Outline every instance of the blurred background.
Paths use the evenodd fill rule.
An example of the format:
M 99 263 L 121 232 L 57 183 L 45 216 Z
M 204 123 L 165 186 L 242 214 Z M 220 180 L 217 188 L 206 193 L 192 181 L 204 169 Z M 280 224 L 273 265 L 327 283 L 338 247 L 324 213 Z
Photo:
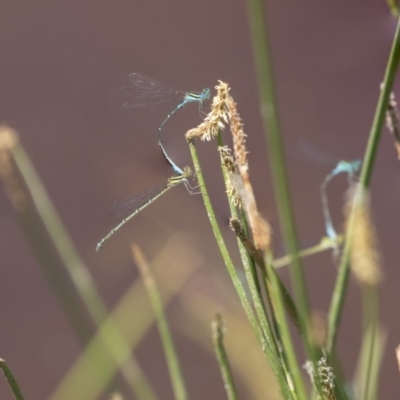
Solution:
M 166 280 L 171 267 L 187 273 L 168 301 L 167 313 L 183 368 L 191 399 L 224 398 L 224 391 L 212 349 L 209 324 L 217 310 L 227 318 L 227 339 L 244 347 L 231 346 L 241 398 L 277 398 L 267 375 L 249 376 L 239 367 L 244 354 L 265 372 L 266 361 L 251 358 L 253 336 L 243 316 L 208 223 L 201 196 L 189 196 L 183 186 L 173 190 L 136 217 L 108 242 L 101 253 L 95 253 L 95 245 L 117 222 L 107 211 L 114 200 L 137 193 L 168 178 L 172 174 L 157 145 L 157 127 L 175 106 L 171 103 L 144 109 L 122 109 L 111 94 L 126 83 L 129 72 L 138 72 L 180 89 L 196 91 L 215 86 L 220 79 L 228 83 L 243 119 L 249 152 L 250 172 L 260 209 L 274 229 L 273 245 L 276 254 L 284 254 L 268 166 L 267 150 L 260 117 L 256 80 L 245 2 L 222 0 L 151 2 L 129 0 L 105 1 L 39 1 L 31 2 L 0 2 L 0 119 L 18 131 L 20 139 L 108 309 L 112 311 L 138 278 L 138 271 L 132 259 L 130 244 L 136 242 Z M 330 4 L 313 1 L 300 4 L 275 1 L 266 2 L 266 15 L 282 129 L 286 145 L 293 150 L 304 139 L 342 159 L 361 158 L 364 152 L 396 24 L 384 1 L 374 0 L 359 5 L 340 0 Z M 83 349 L 19 224 L 4 190 L 0 194 L 1 231 L 0 356 L 9 362 L 28 399 L 45 399 L 52 395 Z M 387 398 L 400 389 L 394 350 L 400 338 L 400 325 L 392 307 L 397 303 L 399 273 L 397 266 L 400 187 L 399 168 L 390 134 L 384 131 L 372 183 L 372 206 L 385 266 L 385 280 L 381 292 L 381 319 L 388 336 L 381 373 L 380 398 Z M 331 167 L 288 157 L 292 196 L 300 241 L 304 245 L 316 242 L 325 234 L 318 187 Z M 172 399 L 172 392 L 156 327 L 150 323 L 134 353 L 160 399 Z M 235 256 L 235 239 L 228 226 L 229 210 L 224 192 L 215 143 L 198 143 L 198 148 L 208 188 L 225 237 Z M 360 321 L 359 288 L 351 282 L 339 335 L 339 353 L 348 379 L 352 377 L 359 349 Z M 323 314 L 328 310 L 336 271 L 329 251 L 304 261 L 313 309 Z M 184 133 L 201 122 L 197 105 L 188 105 L 165 124 L 163 144 L 179 166 L 192 165 Z M 347 183 L 343 176 L 330 185 L 329 198 L 334 221 L 339 231 L 343 224 L 342 206 Z M 125 318 L 135 320 L 149 305 L 145 295 L 130 306 Z M 113 382 L 127 398 L 133 398 L 121 377 Z M 11 398 L 3 378 L 0 382 L 0 398 Z M 279 271 L 287 283 L 287 270 Z M 231 142 L 226 130 L 224 140 Z M 109 398 L 104 392 L 99 398 Z

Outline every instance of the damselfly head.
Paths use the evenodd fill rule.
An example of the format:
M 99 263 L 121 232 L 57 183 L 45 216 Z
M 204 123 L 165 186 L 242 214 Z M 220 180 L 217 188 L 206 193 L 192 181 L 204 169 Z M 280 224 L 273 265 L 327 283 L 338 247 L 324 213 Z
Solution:
M 204 100 L 209 99 L 211 94 L 211 90 L 209 88 L 205 88 L 201 93 L 201 98 Z
M 185 166 L 183 169 L 182 177 L 186 179 L 187 179 L 193 176 L 193 172 L 191 168 L 189 166 Z
M 354 171 L 358 171 L 360 169 L 362 162 L 363 161 L 359 159 L 354 161 L 351 164 L 353 165 L 353 169 Z

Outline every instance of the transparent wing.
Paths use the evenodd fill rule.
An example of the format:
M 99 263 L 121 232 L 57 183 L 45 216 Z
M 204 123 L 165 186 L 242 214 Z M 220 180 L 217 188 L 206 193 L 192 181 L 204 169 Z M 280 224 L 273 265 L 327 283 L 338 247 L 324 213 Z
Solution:
M 127 100 L 122 105 L 125 107 L 132 107 L 141 108 L 160 104 L 174 99 L 181 100 L 185 97 L 186 93 L 159 82 L 146 76 L 136 73 L 132 73 L 128 76 L 129 84 L 121 88 L 119 92 L 122 97 Z
M 311 161 L 323 165 L 332 166 L 338 163 L 338 158 L 322 150 L 315 145 L 306 140 L 302 140 L 297 148 L 289 148 L 288 152 L 287 152 L 290 157 L 295 158 L 299 160 L 306 161 Z
M 141 208 L 147 204 L 149 204 L 162 192 L 167 189 L 168 183 L 164 182 L 154 186 L 134 196 L 132 196 L 122 200 L 115 201 L 112 206 L 110 211 L 113 216 L 120 217 L 124 217 Z

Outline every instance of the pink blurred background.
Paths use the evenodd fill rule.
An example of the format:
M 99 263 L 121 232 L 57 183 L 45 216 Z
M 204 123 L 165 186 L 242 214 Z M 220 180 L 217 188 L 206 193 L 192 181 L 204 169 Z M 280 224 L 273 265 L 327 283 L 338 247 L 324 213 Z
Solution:
M 273 225 L 276 252 L 282 249 L 258 104 L 258 98 L 245 3 L 222 0 L 151 2 L 128 0 L 112 1 L 38 1 L 32 2 L 3 1 L 0 6 L 0 119 L 17 130 L 81 255 L 90 267 L 103 297 L 111 309 L 138 273 L 132 265 L 129 243 L 136 240 L 150 259 L 173 233 L 182 231 L 197 237 L 197 250 L 204 255 L 204 271 L 219 269 L 228 281 L 200 196 L 188 196 L 183 187 L 175 189 L 136 218 L 107 243 L 102 254 L 95 253 L 95 245 L 115 223 L 107 212 L 114 199 L 136 193 L 167 178 L 171 173 L 156 144 L 157 126 L 172 108 L 172 104 L 138 111 L 119 109 L 110 98 L 111 91 L 124 83 L 129 72 L 139 72 L 183 90 L 199 90 L 215 86 L 219 79 L 228 82 L 245 124 L 252 178 L 260 209 Z M 359 158 L 363 155 L 396 24 L 384 1 L 368 1 L 361 5 L 342 0 L 329 4 L 316 1 L 290 4 L 276 1 L 265 4 L 282 128 L 286 143 L 293 148 L 300 139 L 306 139 L 343 159 Z M 10 363 L 28 399 L 44 399 L 50 394 L 79 353 L 80 348 L 15 221 L 12 209 L 5 195 L 0 192 L 1 237 L 0 356 Z M 385 265 L 386 278 L 381 291 L 382 322 L 388 333 L 380 384 L 380 398 L 392 398 L 400 389 L 394 349 L 400 340 L 400 326 L 393 308 L 398 302 L 399 272 L 396 268 L 400 193 L 399 169 L 390 135 L 384 131 L 372 183 L 372 205 Z M 288 163 L 300 239 L 304 245 L 323 236 L 323 223 L 318 186 L 330 168 L 290 159 Z M 176 334 L 191 399 L 223 398 L 224 394 L 215 360 Z M 358 285 L 351 281 L 339 338 L 339 351 L 347 373 L 351 377 L 359 349 L 360 331 L 360 306 Z M 222 186 L 215 143 L 199 143 L 198 147 L 212 200 L 228 243 L 233 247 L 235 242 L 227 224 L 229 212 Z M 164 145 L 178 165 L 192 165 L 183 133 L 200 122 L 197 107 L 188 105 L 169 121 L 164 130 Z M 314 310 L 327 311 L 335 276 L 329 253 L 304 262 Z M 158 360 L 162 355 L 155 327 L 141 346 L 138 355 L 162 399 L 173 398 L 164 367 Z M 343 177 L 331 185 L 330 198 L 336 226 L 341 227 L 343 195 L 347 181 Z M 0 398 L 10 398 L 5 382 L 0 379 Z

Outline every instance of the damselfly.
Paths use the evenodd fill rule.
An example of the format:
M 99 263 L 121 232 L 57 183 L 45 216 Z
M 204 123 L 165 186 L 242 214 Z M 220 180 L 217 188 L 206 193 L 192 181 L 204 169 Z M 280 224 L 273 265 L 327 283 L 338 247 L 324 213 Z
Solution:
M 312 159 L 322 164 L 331 165 L 335 165 L 331 172 L 326 175 L 320 187 L 322 207 L 325 223 L 325 229 L 328 237 L 334 240 L 339 236 L 334 228 L 329 208 L 327 193 L 327 188 L 330 181 L 336 176 L 342 173 L 344 173 L 348 175 L 349 186 L 354 182 L 356 173 L 357 173 L 361 166 L 361 160 L 357 159 L 350 162 L 341 160 L 339 161 L 331 155 L 324 152 L 308 142 L 301 142 L 300 149 L 301 153 L 310 159 Z
M 137 195 L 124 200 L 115 202 L 112 207 L 111 213 L 116 216 L 128 215 L 97 244 L 96 249 L 97 252 L 101 251 L 106 241 L 117 232 L 120 228 L 141 211 L 172 188 L 182 183 L 184 184 L 190 193 L 192 193 L 192 188 L 188 179 L 192 177 L 193 173 L 190 167 L 184 167 L 182 174 L 170 177 L 167 181 L 152 187 Z
M 158 129 L 158 143 L 164 156 L 175 172 L 180 175 L 183 174 L 183 170 L 176 165 L 168 155 L 161 141 L 161 133 L 164 125 L 175 112 L 182 108 L 187 104 L 197 102 L 201 106 L 206 100 L 210 98 L 210 89 L 206 88 L 201 93 L 191 92 L 186 92 L 172 88 L 153 79 L 138 73 L 131 73 L 128 77 L 129 85 L 121 88 L 120 91 L 128 100 L 121 105 L 124 107 L 142 108 L 156 105 L 173 100 L 179 100 L 180 102 L 176 108 L 170 113 L 167 116 Z

